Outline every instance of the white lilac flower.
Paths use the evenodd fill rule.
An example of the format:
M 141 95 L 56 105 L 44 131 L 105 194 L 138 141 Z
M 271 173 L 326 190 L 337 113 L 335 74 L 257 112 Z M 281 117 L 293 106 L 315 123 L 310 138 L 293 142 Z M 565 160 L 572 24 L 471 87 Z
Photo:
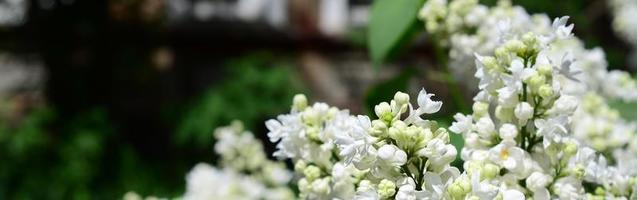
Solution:
M 225 169 L 221 170 L 206 164 L 198 164 L 188 174 L 186 178 L 187 183 L 185 192 L 183 199 L 187 200 L 210 199 L 255 199 L 265 196 L 265 185 L 262 184 L 248 176 L 243 176 L 239 174 L 231 169 Z
M 217 128 L 214 134 L 216 141 L 214 148 L 216 153 L 220 155 L 220 164 L 221 168 L 214 167 L 203 163 L 196 165 L 186 177 L 187 185 L 183 199 L 291 199 L 294 197 L 291 189 L 287 187 L 292 177 L 292 173 L 286 169 L 284 164 L 268 160 L 264 152 L 262 144 L 255 138 L 251 132 L 243 130 L 243 126 L 240 122 L 236 121 L 229 126 Z
M 378 118 L 371 121 L 366 117 L 336 117 L 332 120 L 342 121 L 341 126 L 333 126 L 340 123 L 327 123 L 327 130 L 332 130 L 333 140 L 342 158 L 345 164 L 351 164 L 369 179 L 360 180 L 364 185 L 358 187 L 354 196 L 357 199 L 376 199 L 393 195 L 398 199 L 418 199 L 440 197 L 446 196 L 446 186 L 459 174 L 458 170 L 450 165 L 457 155 L 456 148 L 449 144 L 449 136 L 445 128 L 438 127 L 436 122 L 421 118 L 425 114 L 431 114 L 439 111 L 442 103 L 438 101 L 432 100 L 433 94 L 428 93 L 423 89 L 419 94 L 417 99 L 417 107 L 412 106 L 408 94 L 397 92 L 393 100 L 375 105 L 375 113 Z M 390 188 L 390 183 L 395 184 L 395 189 Z
M 595 155 L 595 151 L 580 144 L 573 134 L 573 122 L 582 123 L 578 117 L 584 108 L 580 108 L 581 93 L 562 90 L 581 83 L 576 79 L 584 74 L 575 69 L 576 65 L 572 58 L 564 55 L 571 55 L 568 48 L 562 49 L 562 53 L 555 53 L 553 47 L 565 40 L 570 40 L 572 25 L 566 25 L 566 18 L 555 19 L 552 28 L 553 32 L 544 33 L 538 32 L 512 34 L 512 39 L 505 41 L 494 50 L 493 56 L 476 55 L 477 77 L 481 80 L 479 86 L 480 92 L 476 96 L 472 114 L 467 116 L 460 114 L 454 117 L 457 121 L 453 123 L 450 130 L 463 135 L 465 142 L 461 158 L 465 161 L 466 172 L 471 176 L 473 188 L 468 193 L 457 184 L 450 186 L 453 198 L 466 197 L 490 198 L 501 197 L 508 199 L 523 199 L 527 193 L 538 199 L 580 199 L 586 196 L 584 181 L 597 185 L 614 196 L 627 196 L 629 178 L 619 176 L 615 167 L 608 167 L 604 157 Z M 527 183 L 525 187 L 518 185 L 524 179 Z M 477 117 L 475 121 L 468 116 Z M 495 107 L 491 112 L 488 107 Z M 583 102 L 589 104 L 600 102 Z
M 511 122 L 507 114 L 510 107 L 517 102 L 513 112 L 519 124 L 526 124 L 539 109 L 514 94 L 520 87 L 516 79 L 515 73 L 500 74 L 494 73 L 508 68 L 512 72 L 519 72 L 520 62 L 507 56 L 497 56 L 507 51 L 514 51 L 524 46 L 542 48 L 542 52 L 537 52 L 536 72 L 525 80 L 533 92 L 544 98 L 562 96 L 575 97 L 558 102 L 561 106 L 554 106 L 553 113 L 576 111 L 574 116 L 569 118 L 557 116 L 534 120 L 538 127 L 543 127 L 541 135 L 555 141 L 560 141 L 566 134 L 565 130 L 570 130 L 574 136 L 582 142 L 607 155 L 612 155 L 614 151 L 630 148 L 637 145 L 627 145 L 632 141 L 637 141 L 636 124 L 623 119 L 607 103 L 614 100 L 633 101 L 637 100 L 637 85 L 628 73 L 616 70 L 608 71 L 608 65 L 603 50 L 599 48 L 586 49 L 582 41 L 572 34 L 574 25 L 568 23 L 568 17 L 562 17 L 551 20 L 544 14 L 529 14 L 521 7 L 511 5 L 511 1 L 501 0 L 497 6 L 491 8 L 466 0 L 449 1 L 430 1 L 425 3 L 419 16 L 425 24 L 427 32 L 431 34 L 449 55 L 449 67 L 457 80 L 461 80 L 467 86 L 478 85 L 479 92 L 473 100 L 489 102 L 497 95 L 500 107 L 495 106 L 497 114 L 504 122 Z M 631 16 L 637 9 L 637 2 L 630 0 L 612 0 L 609 7 L 613 11 L 614 17 L 613 28 L 632 45 L 637 47 L 637 30 L 637 21 Z M 463 124 L 456 120 L 450 130 L 464 135 L 469 147 L 489 146 L 492 141 L 469 131 L 466 125 L 469 121 L 466 117 Z M 637 157 L 637 151 L 624 151 L 632 154 L 621 154 L 626 157 Z M 583 101 L 584 106 L 572 107 L 574 100 Z M 637 66 L 637 53 L 632 53 L 632 65 Z M 475 109 L 473 119 L 478 120 L 481 116 Z M 470 81 L 474 68 L 477 81 Z M 562 126 L 566 120 L 571 125 Z M 543 145 L 550 145 L 544 141 Z

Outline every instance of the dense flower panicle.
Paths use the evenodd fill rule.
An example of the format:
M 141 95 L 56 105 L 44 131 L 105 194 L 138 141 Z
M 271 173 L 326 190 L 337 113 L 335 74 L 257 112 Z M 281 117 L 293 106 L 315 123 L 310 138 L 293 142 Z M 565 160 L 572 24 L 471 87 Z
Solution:
M 432 100 L 433 94 L 428 93 L 423 89 L 418 95 L 417 106 L 411 105 L 409 95 L 398 91 L 393 100 L 376 105 L 374 109 L 377 119 L 372 120 L 366 116 L 350 116 L 347 111 L 332 108 L 322 103 L 316 103 L 309 108 L 305 96 L 296 96 L 290 114 L 281 115 L 275 120 L 269 120 L 266 124 L 270 131 L 268 135 L 273 142 L 278 142 L 276 155 L 291 159 L 295 162 L 295 170 L 301 177 L 298 182 L 301 199 L 421 199 L 425 198 L 440 199 L 449 196 L 446 188 L 459 173 L 458 169 L 449 165 L 456 158 L 457 150 L 449 142 L 449 136 L 446 130 L 433 121 L 423 119 L 421 115 L 439 112 L 442 102 Z M 312 148 L 319 149 L 322 154 L 314 154 L 310 152 Z
M 341 110 L 323 103 L 318 103 L 308 106 L 307 98 L 303 95 L 296 95 L 293 100 L 293 105 L 290 114 L 279 115 L 276 119 L 266 120 L 266 126 L 269 131 L 268 136 L 271 142 L 277 142 L 277 151 L 273 154 L 280 159 L 291 159 L 295 164 L 295 172 L 301 177 L 297 182 L 300 193 L 300 198 L 307 199 L 353 199 L 355 192 L 355 184 L 363 173 L 348 165 L 342 160 L 336 147 L 335 141 L 345 139 L 334 136 L 343 131 L 363 137 L 359 125 L 364 126 L 364 118 L 360 125 L 357 118 L 349 115 L 348 110 Z M 356 145 L 352 144 L 351 153 L 361 150 Z M 357 141 L 349 140 L 344 142 L 354 143 Z
M 273 200 L 286 199 L 294 199 L 294 194 L 288 185 L 292 178 L 292 173 L 288 171 L 283 163 L 271 161 L 267 158 L 260 141 L 254 137 L 252 133 L 243 130 L 243 126 L 240 122 L 234 121 L 231 126 L 217 128 L 214 134 L 216 141 L 214 148 L 216 153 L 220 155 L 220 168 L 203 163 L 198 164 L 190 171 L 186 177 L 187 184 L 185 193 L 183 199 L 190 199 L 194 200 L 205 199 L 269 199 Z
M 475 81 L 471 81 L 474 70 L 474 53 L 493 56 L 496 48 L 508 40 L 513 39 L 522 40 L 525 33 L 532 32 L 543 37 L 536 38 L 542 43 L 557 38 L 570 38 L 553 44 L 553 52 L 551 56 L 568 59 L 575 61 L 570 68 L 581 73 L 575 77 L 582 81 L 584 91 L 595 90 L 600 94 L 612 98 L 619 98 L 623 100 L 637 100 L 637 85 L 626 72 L 614 70 L 608 71 L 603 51 L 598 48 L 587 50 L 578 38 L 572 36 L 573 25 L 564 25 L 568 17 L 552 20 L 545 14 L 528 14 L 524 8 L 517 6 L 513 6 L 509 0 L 500 0 L 497 6 L 491 8 L 478 4 L 478 0 L 435 0 L 427 1 L 421 10 L 419 17 L 425 23 L 426 29 L 443 48 L 448 49 L 449 66 L 456 78 L 469 86 L 475 85 Z M 620 5 L 637 4 L 629 0 L 615 0 Z M 565 49 L 571 53 L 567 55 L 563 54 Z M 630 10 L 630 6 L 618 6 Z M 637 21 L 628 16 L 626 20 Z
M 607 107 L 607 101 L 618 99 L 626 101 L 634 101 L 637 97 L 637 85 L 626 72 L 616 70 L 608 71 L 604 53 L 600 48 L 586 49 L 581 41 L 570 33 L 574 25 L 566 25 L 566 16 L 552 21 L 544 14 L 529 15 L 522 7 L 511 5 L 510 1 L 500 1 L 496 7 L 490 8 L 479 4 L 474 0 L 457 0 L 448 2 L 443 0 L 427 2 L 421 11 L 420 17 L 426 24 L 428 32 L 434 35 L 440 35 L 442 45 L 449 49 L 450 67 L 457 77 L 468 80 L 474 67 L 474 53 L 484 56 L 494 56 L 498 53 L 496 47 L 503 45 L 506 40 L 514 39 L 523 41 L 526 33 L 531 32 L 538 36 L 538 43 L 544 44 L 552 40 L 551 48 L 544 51 L 546 60 L 554 62 L 549 64 L 560 66 L 560 71 L 567 76 L 557 78 L 564 93 L 575 96 L 580 99 L 589 99 L 585 96 L 599 96 L 601 103 L 596 103 L 600 107 Z M 637 139 L 631 128 L 635 125 L 618 117 L 610 117 L 606 114 L 601 114 L 578 108 L 577 116 L 573 118 L 573 127 L 576 137 L 588 145 L 595 146 L 599 151 L 612 152 L 613 148 L 597 148 L 605 145 L 600 145 L 597 138 L 608 135 L 618 136 L 623 135 L 629 138 L 622 141 L 632 141 Z M 612 4 L 623 9 L 630 9 L 630 6 L 623 6 L 634 2 L 627 0 L 615 0 Z M 595 127 L 591 127 L 594 131 L 587 131 L 579 124 L 587 124 L 591 121 L 597 121 Z M 490 80 L 488 74 L 482 80 L 482 87 Z M 617 147 L 623 146 L 614 141 L 610 146 Z M 515 48 L 519 42 L 514 42 L 511 47 Z M 471 81 L 464 81 L 470 85 L 476 85 Z M 617 112 L 612 109 L 604 109 L 612 113 Z M 523 108 L 515 114 L 522 114 Z M 549 92 L 548 88 L 544 88 L 544 92 Z M 503 90 L 504 94 L 512 90 Z M 637 21 L 630 18 L 626 20 Z M 524 75 L 523 72 L 516 75 Z M 492 60 L 488 59 L 487 64 Z M 519 62 L 515 65 L 520 66 Z
M 634 178 L 627 173 L 619 173 L 618 167 L 606 165 L 605 158 L 583 144 L 574 135 L 588 130 L 574 131 L 588 125 L 582 117 L 596 117 L 592 120 L 607 118 L 612 122 L 609 126 L 618 129 L 617 135 L 633 134 L 613 125 L 620 123 L 609 107 L 601 107 L 607 110 L 589 110 L 582 108 L 596 103 L 605 106 L 604 102 L 586 99 L 586 95 L 566 88 L 580 86 L 582 74 L 574 64 L 574 60 L 567 55 L 576 55 L 568 50 L 578 48 L 564 48 L 563 42 L 570 40 L 572 25 L 567 25 L 564 18 L 559 18 L 554 21 L 551 32 L 546 34 L 530 32 L 515 36 L 494 49 L 493 56 L 476 54 L 475 59 L 480 90 L 474 99 L 473 111 L 471 115 L 456 114 L 456 120 L 449 129 L 464 136 L 465 146 L 462 151 L 465 173 L 454 182 L 454 199 L 472 198 L 487 199 L 495 198 L 522 199 L 529 197 L 536 199 L 578 199 L 604 197 L 629 197 L 634 189 Z M 587 191 L 584 187 L 595 185 L 603 194 Z M 600 117 L 589 112 L 608 112 L 610 116 Z M 461 186 L 468 185 L 470 176 L 472 188 Z M 626 143 L 621 141 L 616 141 L 618 147 Z M 587 93 L 589 98 L 595 98 L 594 94 Z

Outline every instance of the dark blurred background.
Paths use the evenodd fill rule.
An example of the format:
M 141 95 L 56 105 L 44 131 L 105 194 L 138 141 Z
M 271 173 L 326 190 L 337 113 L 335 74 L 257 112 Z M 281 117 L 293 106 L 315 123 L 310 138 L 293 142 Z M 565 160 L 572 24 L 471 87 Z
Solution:
M 441 99 L 449 99 L 445 84 L 427 78 L 432 57 L 427 39 L 420 36 L 393 61 L 375 69 L 367 54 L 366 39 L 370 0 L 57 0 L 0 0 L 0 199 L 117 199 L 130 189 L 144 195 L 179 196 L 184 190 L 184 175 L 196 162 L 214 162 L 212 134 L 214 128 L 228 124 L 232 119 L 239 119 L 260 138 L 264 139 L 266 131 L 263 122 L 289 110 L 292 96 L 298 92 L 306 93 L 312 101 L 322 101 L 358 113 L 367 113 L 375 103 L 389 99 L 396 90 L 410 91 L 425 86 L 438 94 Z M 610 26 L 611 16 L 605 0 L 523 0 L 513 2 L 534 13 L 545 12 L 551 17 L 570 15 L 576 25 L 575 34 L 585 40 L 587 47 L 602 46 L 606 52 L 611 68 L 628 70 L 626 59 L 630 47 L 616 37 Z M 446 106 L 438 117 L 447 121 L 458 108 Z M 268 152 L 272 152 L 272 145 L 265 141 Z M 495 0 L 481 2 L 493 5 Z

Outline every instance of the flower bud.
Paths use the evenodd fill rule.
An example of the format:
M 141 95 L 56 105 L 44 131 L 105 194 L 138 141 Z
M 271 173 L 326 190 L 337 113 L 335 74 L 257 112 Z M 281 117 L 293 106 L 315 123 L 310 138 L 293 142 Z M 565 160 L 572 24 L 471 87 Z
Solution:
M 551 76 L 553 71 L 553 67 L 551 65 L 547 64 L 540 64 L 537 69 L 537 70 L 540 75 L 547 76 Z
M 492 179 L 499 175 L 500 169 L 499 167 L 493 164 L 487 163 L 489 164 L 484 165 L 483 169 L 482 170 L 482 176 L 487 179 Z
M 396 94 L 394 96 L 394 101 L 399 105 L 409 104 L 408 103 L 410 98 L 408 94 L 401 92 L 396 92 Z
M 499 47 L 495 49 L 495 56 L 499 59 L 508 60 L 509 58 L 509 52 L 506 48 L 502 47 Z
M 375 137 L 380 137 L 381 135 L 382 134 L 386 132 L 388 128 L 387 126 L 383 121 L 379 120 L 376 120 L 372 121 L 372 130 L 369 134 Z
M 535 46 L 537 44 L 538 40 L 538 38 L 532 32 L 528 32 L 522 36 L 522 40 L 525 45 L 530 46 Z
M 301 178 L 297 183 L 298 187 L 301 192 L 307 191 L 311 189 L 310 184 L 306 178 Z
M 576 165 L 576 166 L 572 168 L 570 172 L 571 174 L 572 175 L 578 179 L 582 180 L 585 175 L 585 168 L 581 165 Z
M 462 189 L 458 184 L 451 184 L 447 189 L 448 193 L 454 198 L 452 199 L 463 199 L 464 195 L 465 197 L 465 193 Z
M 546 79 L 544 76 L 536 73 L 527 79 L 527 81 L 530 87 L 536 89 L 543 85 L 545 83 Z
M 388 199 L 393 196 L 396 192 L 396 187 L 395 183 L 389 180 L 385 179 L 384 179 L 382 180 L 381 180 L 378 186 L 378 192 L 379 196 L 383 199 Z
M 307 167 L 307 163 L 306 162 L 302 160 L 298 160 L 295 164 L 294 169 L 296 172 L 303 173 L 306 167 Z
M 296 94 L 293 98 L 293 104 L 292 109 L 297 111 L 301 111 L 305 109 L 307 107 L 308 103 L 307 97 L 305 95 L 301 94 Z
M 606 192 L 605 192 L 604 188 L 600 187 L 597 187 L 594 192 L 596 195 L 603 195 L 601 196 L 605 195 Z
M 517 118 L 524 123 L 526 123 L 527 120 L 532 118 L 534 113 L 534 109 L 533 108 L 529 103 L 525 102 L 521 102 L 515 107 L 514 112 L 514 113 L 516 117 Z
M 307 166 L 303 171 L 303 173 L 306 179 L 310 182 L 314 181 L 315 180 L 320 177 L 321 173 L 321 169 L 313 165 L 309 165 L 311 166 Z
M 523 53 L 526 49 L 526 45 L 522 42 L 518 40 L 514 39 L 513 40 L 509 40 L 505 45 L 505 47 L 509 52 L 518 54 Z
M 316 193 L 323 194 L 328 194 L 330 191 L 330 186 L 329 184 L 330 180 L 327 176 L 326 178 L 319 179 L 312 182 L 311 187 L 312 185 L 312 191 Z
M 490 56 L 484 56 L 481 61 L 485 68 L 490 70 L 497 69 L 498 67 L 498 65 L 497 61 L 494 57 Z
M 498 119 L 504 122 L 509 122 L 512 120 L 513 114 L 513 108 L 509 108 L 500 106 L 498 106 L 497 105 L 495 114 Z
M 528 188 L 532 190 L 536 190 L 541 189 L 547 187 L 550 182 L 552 181 L 552 177 L 548 175 L 544 174 L 540 172 L 533 172 L 526 180 L 526 184 Z
M 377 116 L 382 120 L 386 122 L 391 122 L 393 117 L 392 115 L 392 111 L 390 106 L 387 102 L 383 102 L 377 105 L 376 105 L 374 109 Z
M 456 199 L 463 199 L 464 196 L 471 191 L 471 182 L 465 177 L 460 177 L 452 183 L 447 189 L 450 195 Z
M 515 125 L 506 123 L 502 125 L 499 130 L 499 136 L 504 140 L 515 140 L 516 137 L 518 133 L 517 127 Z
M 477 101 L 473 104 L 472 108 L 474 112 L 474 115 L 476 115 L 476 117 L 480 117 L 485 115 L 488 114 L 488 110 L 489 106 L 487 103 L 479 101 Z
M 318 128 L 314 126 L 308 126 L 310 127 L 306 127 L 305 131 L 308 138 L 315 141 L 321 141 L 320 136 L 319 137 L 320 132 Z
M 514 113 L 516 118 L 517 118 L 524 123 L 533 117 L 533 107 L 530 106 L 532 105 L 526 102 L 520 102 L 515 108 Z
M 315 125 L 319 123 L 319 113 L 314 109 L 310 107 L 310 108 L 305 109 L 305 110 L 302 115 L 303 122 L 310 125 Z
M 397 147 L 393 145 L 384 145 L 378 149 L 378 157 L 383 160 L 386 161 L 395 166 L 399 166 L 405 164 L 407 160 L 407 156 L 405 152 Z
M 571 156 L 575 155 L 577 153 L 578 147 L 576 143 L 572 142 L 568 142 L 564 148 L 564 152 L 566 155 Z
M 554 93 L 552 87 L 547 84 L 543 84 L 545 85 L 540 86 L 538 90 L 538 94 L 543 98 L 548 98 L 552 97 Z

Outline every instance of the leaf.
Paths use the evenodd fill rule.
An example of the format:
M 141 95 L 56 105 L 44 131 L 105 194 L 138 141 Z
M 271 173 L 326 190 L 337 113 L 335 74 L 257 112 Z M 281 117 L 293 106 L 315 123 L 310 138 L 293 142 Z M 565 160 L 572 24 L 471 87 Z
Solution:
M 395 52 L 412 38 L 422 26 L 418 21 L 417 16 L 419 10 L 423 5 L 426 0 L 375 0 L 372 6 L 368 39 L 369 48 L 372 59 L 376 67 L 390 57 L 395 55 Z

